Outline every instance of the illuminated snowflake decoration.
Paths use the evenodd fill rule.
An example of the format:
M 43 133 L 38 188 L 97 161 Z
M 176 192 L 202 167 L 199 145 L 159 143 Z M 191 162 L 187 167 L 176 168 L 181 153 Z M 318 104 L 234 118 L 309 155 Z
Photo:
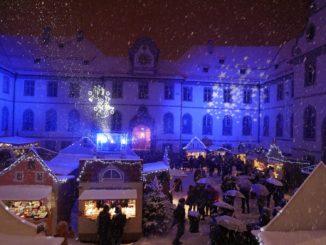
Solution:
M 97 117 L 103 118 L 107 118 L 111 113 L 111 116 L 114 112 L 114 107 L 110 105 L 110 100 L 111 100 L 110 96 L 110 92 L 105 90 L 101 85 L 97 85 L 93 87 L 93 90 L 88 92 L 88 96 L 89 96 L 88 100 L 92 103 L 95 103 L 95 106 L 93 107 L 94 113 L 95 111 Z

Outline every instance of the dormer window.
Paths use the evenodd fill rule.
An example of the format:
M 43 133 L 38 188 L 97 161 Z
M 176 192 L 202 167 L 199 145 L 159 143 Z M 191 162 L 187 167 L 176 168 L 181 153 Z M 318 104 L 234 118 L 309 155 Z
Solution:
M 314 24 L 310 23 L 312 24 L 309 24 L 306 30 L 306 39 L 309 43 L 310 42 L 314 39 L 316 30 L 315 31 L 315 27 Z
M 219 64 L 222 65 L 224 65 L 225 61 L 225 59 L 224 58 L 220 58 L 219 60 Z

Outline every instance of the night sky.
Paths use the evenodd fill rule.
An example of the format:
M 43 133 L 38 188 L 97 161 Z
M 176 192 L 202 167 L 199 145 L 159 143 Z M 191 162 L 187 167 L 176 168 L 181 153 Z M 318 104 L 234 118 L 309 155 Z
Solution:
M 87 38 L 107 55 L 126 56 L 130 46 L 138 37 L 148 36 L 154 39 L 161 51 L 162 58 L 176 59 L 194 44 L 206 44 L 209 39 L 213 39 L 216 45 L 239 45 L 243 46 L 264 45 L 278 45 L 290 39 L 295 37 L 303 31 L 309 11 L 309 0 L 190 0 L 102 0 L 58 0 L 43 1 L 35 0 L 0 0 L 0 33 L 16 35 L 39 35 L 44 26 L 50 26 L 55 36 L 73 36 L 79 28 L 84 31 Z

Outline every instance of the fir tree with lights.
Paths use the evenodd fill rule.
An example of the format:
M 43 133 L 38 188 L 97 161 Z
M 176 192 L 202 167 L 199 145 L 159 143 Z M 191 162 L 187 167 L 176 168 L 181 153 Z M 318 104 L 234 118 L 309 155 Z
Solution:
M 170 201 L 168 197 L 162 192 L 162 188 L 157 178 L 155 177 L 152 182 L 147 185 L 145 190 L 144 197 L 143 223 L 143 228 L 145 236 L 163 234 L 168 231 L 171 226 L 173 221 L 173 217 L 174 205 Z

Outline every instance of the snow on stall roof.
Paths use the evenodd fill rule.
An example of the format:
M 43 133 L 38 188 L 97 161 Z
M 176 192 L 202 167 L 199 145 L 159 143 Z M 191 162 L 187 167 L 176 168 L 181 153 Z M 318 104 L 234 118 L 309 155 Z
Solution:
M 47 164 L 54 174 L 59 175 L 65 175 L 63 176 L 69 175 L 76 169 L 80 166 L 79 165 L 80 160 L 88 160 L 93 159 L 93 156 L 84 155 L 78 154 L 71 154 L 59 153 L 57 156 L 50 161 L 47 162 Z
M 61 150 L 60 153 L 77 154 L 82 155 L 86 155 L 93 156 L 96 152 L 96 147 L 94 143 L 87 137 L 84 137 L 67 147 Z
M 26 200 L 30 201 L 35 200 L 40 200 L 44 198 L 48 198 L 52 190 L 52 186 L 38 185 L 2 185 L 4 186 L 0 186 L 0 200 L 12 200 L 21 201 Z
M 0 244 L 13 245 L 22 245 L 20 244 L 29 245 L 45 245 L 43 244 L 50 245 L 61 245 L 64 239 L 65 238 L 59 237 L 53 237 L 40 235 L 30 236 L 12 235 L 0 233 Z
M 319 230 L 317 231 L 299 231 L 289 232 L 265 231 L 261 232 L 257 235 L 260 241 L 264 241 L 263 242 L 264 245 L 293 245 L 291 244 L 300 245 L 325 245 L 326 243 L 326 230 Z
M 0 143 L 2 143 L 14 145 L 24 145 L 36 143 L 40 140 L 36 138 L 28 138 L 16 136 L 12 136 L 14 137 L 0 137 Z
M 116 199 L 136 199 L 137 197 L 137 191 L 134 189 L 111 189 L 113 190 L 107 189 L 92 189 L 88 190 L 84 190 L 81 195 L 80 194 L 79 200 L 97 200 Z
M 169 166 L 163 161 L 157 161 L 159 162 L 155 162 L 143 164 L 143 173 L 149 173 L 157 171 L 169 170 Z

